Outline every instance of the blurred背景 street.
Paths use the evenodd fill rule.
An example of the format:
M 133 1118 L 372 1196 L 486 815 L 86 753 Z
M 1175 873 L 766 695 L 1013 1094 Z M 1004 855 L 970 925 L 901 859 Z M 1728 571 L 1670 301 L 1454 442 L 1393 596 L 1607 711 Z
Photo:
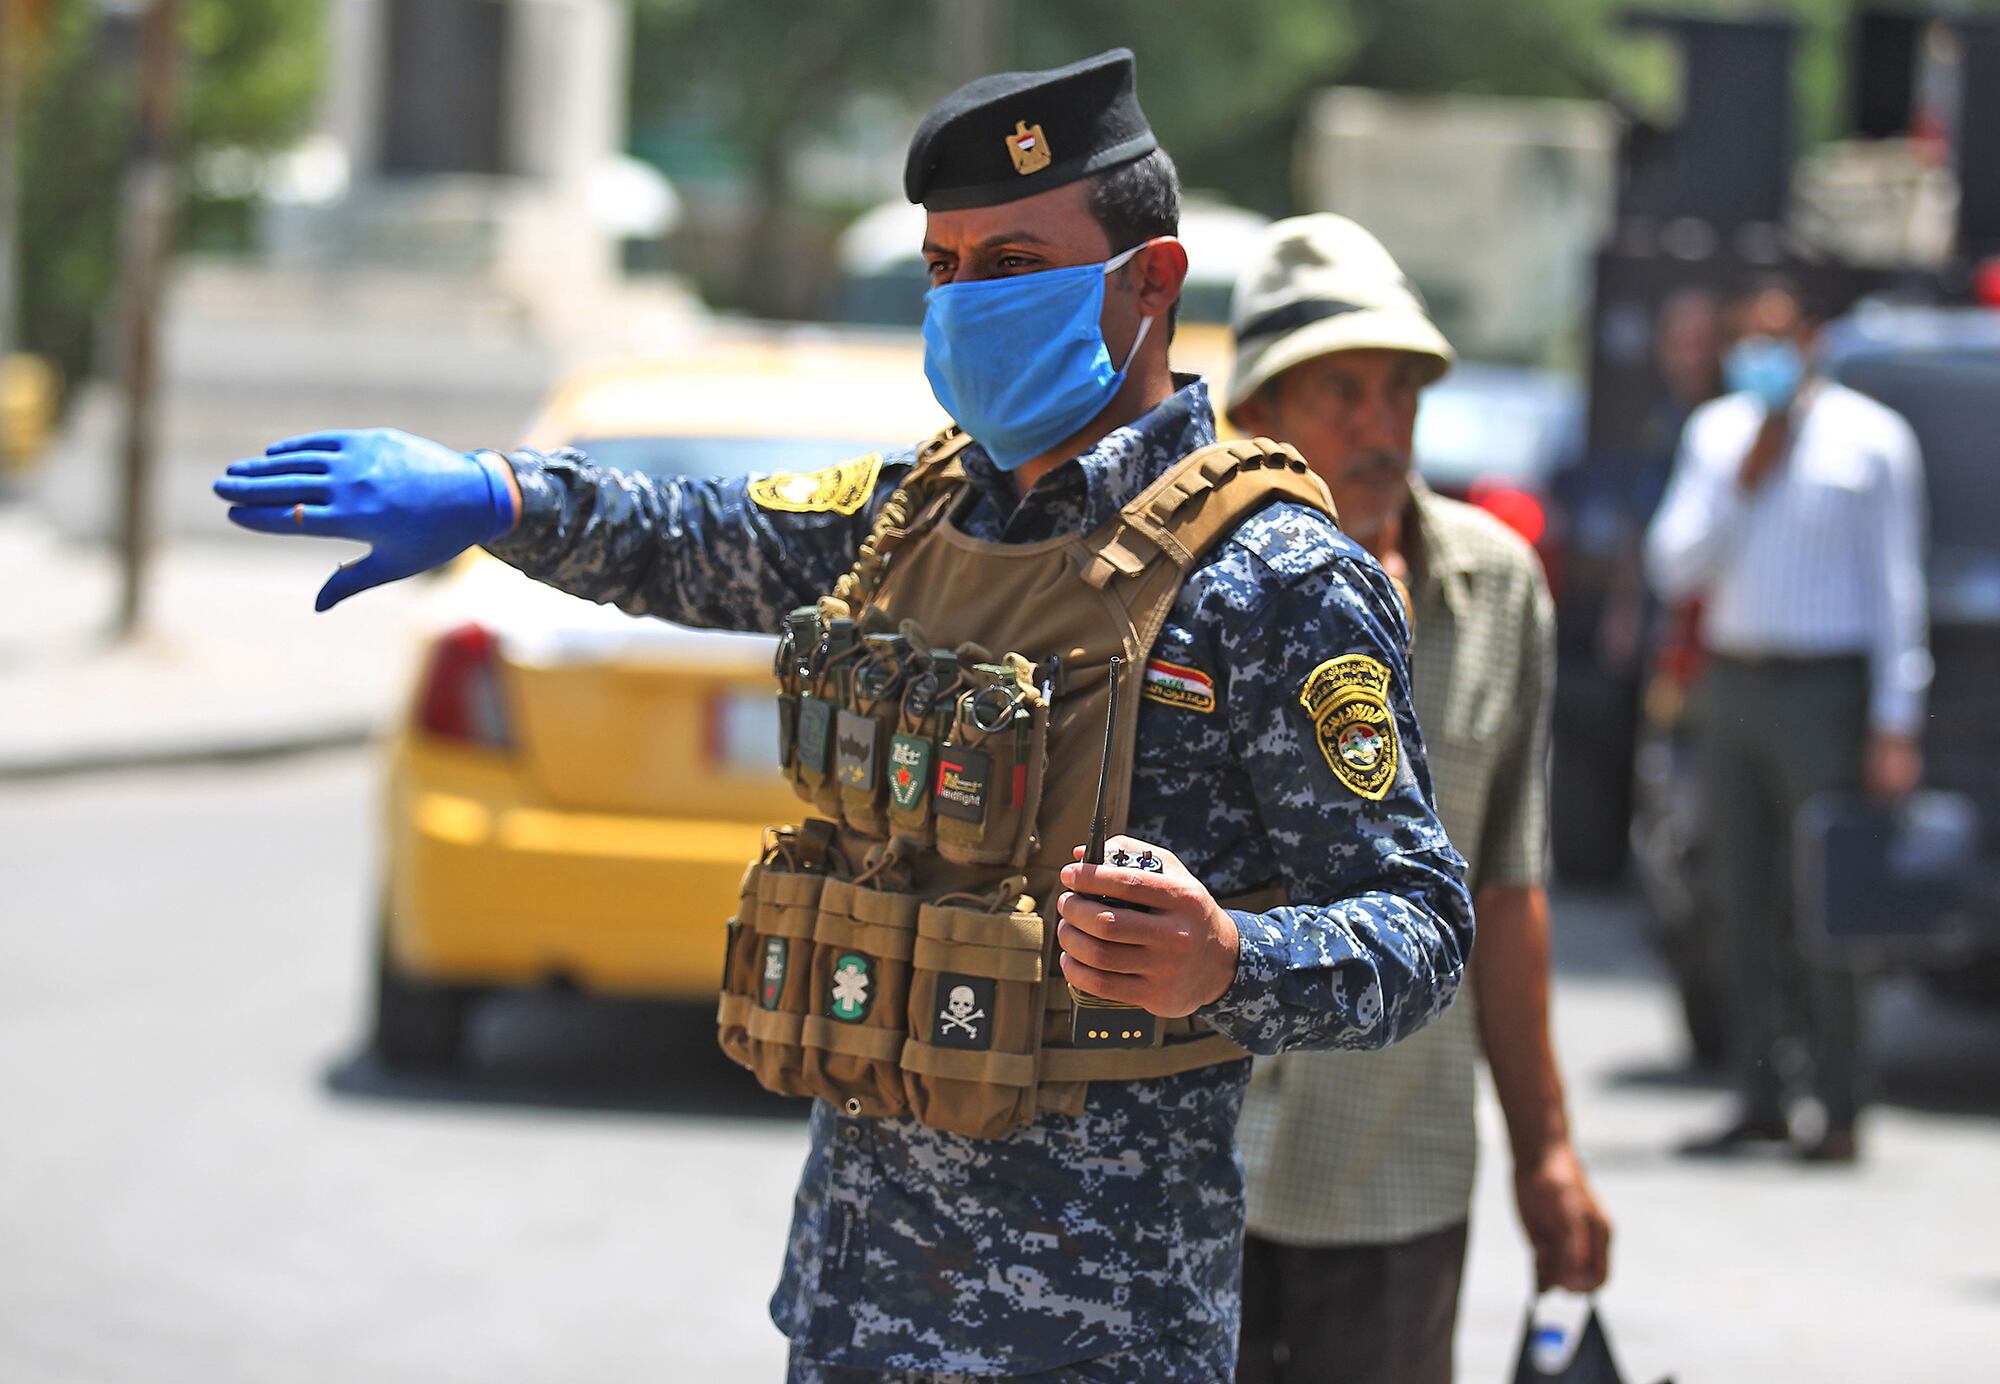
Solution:
M 267 763 L 0 785 L 0 871 L 8 882 L 8 925 L 0 935 L 0 1092 L 11 1132 L 0 1144 L 1 1354 L 11 1377 L 38 1380 L 559 1380 L 637 1375 L 722 1380 L 773 1378 L 784 1344 L 764 1316 L 804 1140 L 803 1106 L 766 1097 L 714 1050 L 710 1014 L 560 997 L 511 999 L 479 1021 L 470 1069 L 453 1079 L 387 1078 L 355 1054 L 364 1019 L 375 860 L 365 809 L 377 787 L 364 756 L 338 753 Z M 1692 1164 L 1671 1155 L 1673 1139 L 1723 1110 L 1723 1087 L 1687 1077 L 1672 999 L 1643 946 L 1630 897 L 1558 897 L 1558 1033 L 1585 1155 L 1620 1219 L 1616 1274 L 1603 1299 L 1626 1367 L 1639 1378 L 1864 1381 L 1984 1369 L 2000 1290 L 1982 1242 L 1965 1232 L 2000 1211 L 1989 1170 L 2000 1153 L 2000 1026 L 1895 986 L 1875 1008 L 1887 1099 L 1871 1126 L 1875 1155 L 1859 1169 L 1804 1172 L 1787 1161 Z M 1487 1156 L 1476 1204 L 1459 1374 L 1468 1381 L 1502 1377 L 1516 1342 L 1529 1265 L 1512 1221 L 1504 1160 Z

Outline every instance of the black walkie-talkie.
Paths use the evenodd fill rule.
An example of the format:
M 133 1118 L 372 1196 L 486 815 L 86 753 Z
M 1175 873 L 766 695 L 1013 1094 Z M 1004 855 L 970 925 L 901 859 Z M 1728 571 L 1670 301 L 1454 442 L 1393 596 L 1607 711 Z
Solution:
M 1066 981 L 1073 1004 L 1072 1046 L 1083 1048 L 1145 1048 L 1155 1046 L 1159 1038 L 1159 1018 L 1138 1006 L 1108 1001 L 1088 994 Z M 1084 855 L 1085 864 L 1105 864 L 1109 780 L 1118 710 L 1121 658 L 1113 655 L 1109 664 L 1109 693 L 1103 751 L 1091 828 Z M 1094 895 L 1079 895 L 1116 907 L 1130 906 L 1124 901 Z

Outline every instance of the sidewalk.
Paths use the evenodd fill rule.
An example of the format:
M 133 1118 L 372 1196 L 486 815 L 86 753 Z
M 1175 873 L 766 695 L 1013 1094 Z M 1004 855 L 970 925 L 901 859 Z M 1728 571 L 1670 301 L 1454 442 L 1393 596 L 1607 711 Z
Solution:
M 355 553 L 351 545 L 182 540 L 162 546 L 153 565 L 145 633 L 119 646 L 109 638 L 118 576 L 111 550 L 66 542 L 26 506 L 0 503 L 0 779 L 276 754 L 360 742 L 386 723 L 410 685 L 416 611 L 424 584 L 407 582 L 365 593 L 322 615 L 312 611 L 313 597 L 336 562 Z

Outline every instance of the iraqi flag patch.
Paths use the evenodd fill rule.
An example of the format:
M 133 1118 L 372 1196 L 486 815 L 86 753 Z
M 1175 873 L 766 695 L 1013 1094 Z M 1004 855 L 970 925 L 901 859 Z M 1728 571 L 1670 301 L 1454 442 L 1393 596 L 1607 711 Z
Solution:
M 1199 669 L 1157 658 L 1147 661 L 1142 696 L 1168 705 L 1207 714 L 1215 710 L 1214 684 L 1211 677 Z

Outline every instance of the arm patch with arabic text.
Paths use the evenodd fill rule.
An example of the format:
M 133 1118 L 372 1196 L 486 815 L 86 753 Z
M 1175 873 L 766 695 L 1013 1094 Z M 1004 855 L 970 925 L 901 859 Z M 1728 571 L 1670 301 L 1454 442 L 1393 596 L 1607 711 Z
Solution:
M 1373 801 L 1382 800 L 1395 780 L 1399 755 L 1395 718 L 1387 702 L 1391 673 L 1382 663 L 1367 655 L 1349 654 L 1324 661 L 1312 670 L 1298 698 L 1313 724 L 1316 740 L 1336 778 L 1361 797 Z

